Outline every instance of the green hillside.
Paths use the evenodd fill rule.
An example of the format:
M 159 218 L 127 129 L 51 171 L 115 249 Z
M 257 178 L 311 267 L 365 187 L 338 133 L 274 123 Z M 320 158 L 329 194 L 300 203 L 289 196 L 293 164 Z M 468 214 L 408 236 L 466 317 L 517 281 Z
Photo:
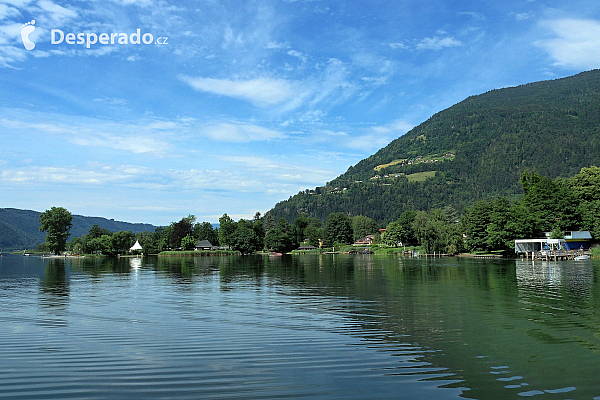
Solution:
M 351 215 L 366 215 L 384 224 L 396 219 L 406 209 L 425 210 L 450 205 L 459 210 L 479 200 L 501 195 L 512 196 L 520 193 L 518 178 L 523 170 L 531 169 L 551 178 L 574 176 L 583 166 L 600 165 L 600 70 L 593 70 L 570 77 L 491 91 L 481 95 L 471 97 L 437 114 L 369 157 L 361 161 L 325 186 L 305 191 L 277 204 L 269 213 L 276 219 L 283 217 L 292 221 L 301 212 L 323 219 L 331 212 L 345 212 Z
M 39 231 L 40 224 L 39 220 L 40 212 L 28 210 L 22 210 L 10 208 L 0 208 L 0 248 L 4 251 L 17 249 L 32 248 L 45 241 L 45 233 Z M 90 228 L 95 224 L 110 231 L 115 232 L 123 230 L 130 231 L 134 233 L 146 231 L 154 231 L 156 227 L 149 224 L 138 224 L 116 221 L 98 217 L 89 217 L 77 215 L 73 215 L 73 218 L 70 238 L 77 237 L 88 233 Z

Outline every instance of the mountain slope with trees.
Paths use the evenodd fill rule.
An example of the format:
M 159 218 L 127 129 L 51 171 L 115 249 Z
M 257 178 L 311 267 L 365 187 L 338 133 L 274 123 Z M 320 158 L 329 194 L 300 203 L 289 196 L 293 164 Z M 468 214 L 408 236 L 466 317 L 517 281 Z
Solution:
M 279 203 L 268 213 L 276 220 L 283 217 L 292 222 L 301 213 L 325 220 L 328 214 L 335 212 L 368 216 L 383 224 L 397 220 L 405 210 L 426 210 L 451 206 L 459 211 L 479 200 L 491 199 L 497 196 L 513 196 L 522 194 L 519 178 L 525 170 L 533 170 L 550 178 L 575 176 L 584 166 L 600 165 L 600 70 L 593 70 L 562 79 L 532 83 L 516 87 L 495 90 L 469 98 L 437 114 L 369 157 L 349 168 L 346 172 L 324 186 L 302 192 Z

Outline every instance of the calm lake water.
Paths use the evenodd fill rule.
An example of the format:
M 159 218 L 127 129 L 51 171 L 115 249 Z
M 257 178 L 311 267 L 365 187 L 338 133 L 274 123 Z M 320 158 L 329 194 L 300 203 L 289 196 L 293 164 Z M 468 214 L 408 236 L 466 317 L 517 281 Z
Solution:
M 58 260 L 6 255 L 0 259 L 0 399 L 127 399 L 270 398 L 501 399 L 531 397 L 542 399 L 600 399 L 600 262 L 543 262 L 448 259 L 415 259 L 390 257 L 328 255 L 324 256 L 160 258 Z

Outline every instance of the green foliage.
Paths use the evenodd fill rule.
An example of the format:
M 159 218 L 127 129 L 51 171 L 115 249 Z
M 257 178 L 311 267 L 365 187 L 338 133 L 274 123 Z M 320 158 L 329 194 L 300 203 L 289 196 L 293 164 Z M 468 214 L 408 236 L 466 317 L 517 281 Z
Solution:
M 203 222 L 201 223 L 197 223 L 194 225 L 193 232 L 194 237 L 199 241 L 202 240 L 208 240 L 213 246 L 219 245 L 219 240 L 217 231 L 213 227 L 211 223 L 207 222 Z
M 194 250 L 197 242 L 196 238 L 192 235 L 188 235 L 181 239 L 181 246 L 182 250 L 187 251 L 189 251 Z
M 169 236 L 169 243 L 172 248 L 178 248 L 181 244 L 182 239 L 188 235 L 193 236 L 193 229 L 195 220 L 195 216 L 189 215 L 188 217 L 184 217 L 178 222 L 171 224 L 171 230 Z
M 570 187 L 578 203 L 577 210 L 581 218 L 581 225 L 585 230 L 589 230 L 594 238 L 600 238 L 600 168 L 593 166 L 588 168 L 582 168 L 579 174 L 575 175 L 572 179 L 567 180 L 566 184 Z
M 454 217 L 441 209 L 434 209 L 429 213 L 422 211 L 416 213 L 413 223 L 413 230 L 418 241 L 424 248 L 427 253 L 442 252 L 452 254 L 462 251 L 462 234 L 458 224 L 454 221 Z
M 51 209 L 47 210 L 40 215 L 40 231 L 46 231 L 46 243 L 48 244 L 48 248 L 57 255 L 66 249 L 67 240 L 70 234 L 69 231 L 72 225 L 72 215 L 69 211 L 62 207 L 52 207 Z
M 352 218 L 353 239 L 356 241 L 369 235 L 373 235 L 378 232 L 379 228 L 377 222 L 370 218 L 360 215 Z
M 224 246 L 228 245 L 232 246 L 232 236 L 236 229 L 236 224 L 226 213 L 221 217 L 219 219 L 219 224 L 220 224 L 218 232 L 219 239 L 219 243 Z
M 90 239 L 98 238 L 106 234 L 111 234 L 112 232 L 107 229 L 99 227 L 99 225 L 95 224 L 90 228 L 88 235 L 86 236 Z
M 304 232 L 304 236 L 310 245 L 315 247 L 319 247 L 320 245 L 319 239 L 323 240 L 324 234 L 324 229 L 316 225 L 310 225 L 305 228 Z
M 413 228 L 413 223 L 417 212 L 412 210 L 407 210 L 402 213 L 397 221 L 391 223 L 386 227 L 386 231 L 382 239 L 384 244 L 395 247 L 408 242 L 416 237 Z
M 133 233 L 129 231 L 120 231 L 112 234 L 110 238 L 110 242 L 111 252 L 115 252 L 121 254 L 127 253 L 131 247 L 135 243 L 135 239 Z
M 564 238 L 564 232 L 562 231 L 557 227 L 555 227 L 551 232 L 550 238 L 553 239 L 560 239 Z
M 247 254 L 260 250 L 259 239 L 255 232 L 252 228 L 252 224 L 247 221 L 240 220 L 237 227 L 233 233 L 229 238 L 231 249 L 239 251 L 243 254 Z M 248 226 L 242 222 L 247 222 L 251 225 Z
M 297 247 L 296 244 L 289 234 L 285 232 L 278 228 L 274 228 L 269 231 L 266 235 L 264 240 L 264 244 L 266 248 L 270 251 L 280 252 L 283 253 L 291 251 Z
M 348 216 L 342 213 L 332 213 L 327 218 L 326 225 L 325 223 L 324 238 L 325 246 L 329 247 L 336 243 L 345 244 L 351 244 L 353 241 L 352 220 Z
M 143 253 L 147 255 L 148 254 L 158 254 L 158 235 L 154 232 L 147 231 L 145 232 L 140 232 L 135 235 L 135 239 L 139 242 L 143 249 Z

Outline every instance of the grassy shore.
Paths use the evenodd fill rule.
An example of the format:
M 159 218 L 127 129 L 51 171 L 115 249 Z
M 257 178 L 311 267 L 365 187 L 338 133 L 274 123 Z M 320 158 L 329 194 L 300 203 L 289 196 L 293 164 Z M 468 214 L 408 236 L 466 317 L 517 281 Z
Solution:
M 207 256 L 211 256 L 236 255 L 240 255 L 239 251 L 225 250 L 200 251 L 195 251 L 163 251 L 158 254 L 159 257 L 184 257 Z

